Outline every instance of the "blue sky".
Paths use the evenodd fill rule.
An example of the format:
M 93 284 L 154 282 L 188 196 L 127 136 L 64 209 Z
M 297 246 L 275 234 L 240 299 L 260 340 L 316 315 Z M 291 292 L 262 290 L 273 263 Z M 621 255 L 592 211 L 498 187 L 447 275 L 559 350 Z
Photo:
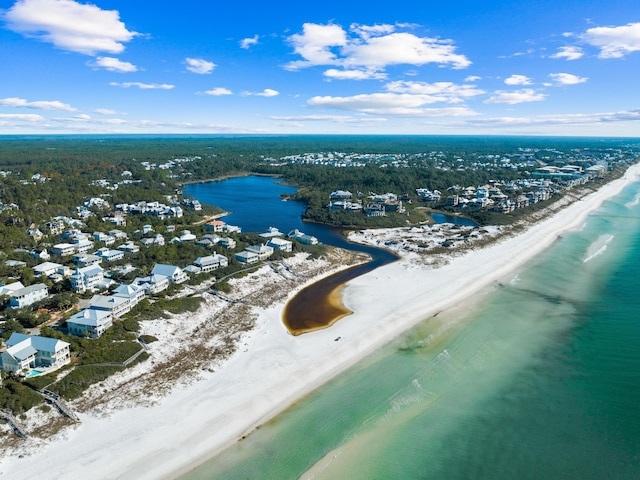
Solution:
M 254 2 L 111 0 L 3 0 L 0 5 L 0 134 L 65 133 L 215 133 L 474 134 L 640 136 L 640 10 L 636 0 L 441 1 L 374 3 L 357 0 L 312 2 Z

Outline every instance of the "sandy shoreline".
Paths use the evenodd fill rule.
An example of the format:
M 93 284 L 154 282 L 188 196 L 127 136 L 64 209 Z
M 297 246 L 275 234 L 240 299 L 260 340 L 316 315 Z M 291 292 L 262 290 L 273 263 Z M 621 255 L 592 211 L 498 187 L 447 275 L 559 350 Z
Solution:
M 284 308 L 284 301 L 261 310 L 256 326 L 243 340 L 246 345 L 215 372 L 203 372 L 201 381 L 174 390 L 151 406 L 127 407 L 107 415 L 81 414 L 81 423 L 42 447 L 37 453 L 21 458 L 14 456 L 0 459 L 0 477 L 22 479 L 37 475 L 64 479 L 97 478 L 148 479 L 173 478 L 211 457 L 299 399 L 422 320 L 465 300 L 508 275 L 556 240 L 562 232 L 579 227 L 590 212 L 638 178 L 640 165 L 634 165 L 621 177 L 516 236 L 504 239 L 483 249 L 452 258 L 448 264 L 436 269 L 420 266 L 407 257 L 351 281 L 342 292 L 345 306 L 354 313 L 327 329 L 295 337 L 288 334 L 280 319 Z

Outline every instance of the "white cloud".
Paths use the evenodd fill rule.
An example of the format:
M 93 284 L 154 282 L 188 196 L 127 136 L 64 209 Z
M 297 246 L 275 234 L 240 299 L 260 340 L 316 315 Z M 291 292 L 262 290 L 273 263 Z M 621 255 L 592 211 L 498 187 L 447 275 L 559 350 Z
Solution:
M 278 96 L 279 92 L 276 90 L 266 88 L 261 92 L 255 92 L 245 91 L 240 94 L 243 96 L 256 96 L 271 97 Z
M 368 39 L 375 36 L 379 36 L 391 33 L 395 31 L 396 27 L 390 24 L 378 24 L 370 26 L 366 25 L 356 24 L 355 23 L 350 26 L 350 30 L 359 36 L 364 39 Z
M 95 61 L 90 64 L 97 67 L 103 68 L 107 70 L 125 73 L 134 72 L 138 70 L 136 66 L 131 63 L 127 62 L 120 61 L 119 59 L 111 57 L 97 57 Z
M 356 117 L 348 115 L 302 115 L 300 116 L 268 116 L 269 119 L 276 120 L 294 122 L 312 121 L 313 122 L 319 121 L 320 122 L 324 121 L 343 124 L 348 123 L 377 123 L 386 122 L 387 118 L 377 118 L 360 116 Z
M 440 101 L 450 103 L 459 103 L 463 101 L 463 98 L 467 98 L 480 95 L 487 92 L 479 89 L 472 85 L 460 85 L 450 82 L 438 82 L 432 83 L 408 81 L 396 81 L 391 82 L 386 85 L 387 90 L 396 93 L 406 93 L 415 95 L 432 96 L 434 101 Z
M 110 109 L 102 108 L 97 108 L 93 111 L 101 115 L 114 115 L 118 114 L 118 112 L 114 110 Z
M 113 53 L 121 53 L 124 49 L 124 43 L 131 41 L 138 33 L 127 30 L 126 26 L 119 18 L 119 12 L 115 10 L 103 10 L 93 4 L 82 4 L 72 0 L 19 0 L 3 14 L 9 29 L 15 32 L 50 43 L 61 49 L 88 55 L 94 55 L 100 52 Z
M 174 85 L 168 84 L 151 84 L 139 82 L 110 82 L 110 86 L 117 86 L 125 88 L 136 87 L 142 89 L 158 89 L 169 90 L 174 88 Z
M 483 79 L 479 76 L 469 76 L 464 79 L 465 82 L 470 82 L 468 83 L 475 82 Z
M 328 69 L 322 74 L 325 76 L 332 79 L 345 80 L 361 80 L 378 79 L 382 79 L 386 78 L 386 74 L 379 72 L 374 71 L 354 70 L 348 70 Z
M 40 122 L 46 119 L 40 115 L 36 114 L 0 114 L 0 119 L 8 120 L 12 120 L 32 122 Z
M 185 58 L 185 61 L 187 70 L 193 73 L 202 74 L 210 74 L 214 69 L 217 65 L 214 63 L 203 59 L 193 58 Z
M 344 46 L 348 43 L 346 33 L 340 26 L 331 24 L 325 25 L 306 23 L 303 26 L 303 33 L 290 36 L 288 40 L 293 46 L 295 52 L 305 59 L 288 63 L 286 68 L 292 70 L 317 65 L 332 65 L 340 63 L 335 53 L 330 48 Z
M 466 107 L 420 108 L 424 105 L 434 103 L 440 100 L 429 95 L 421 95 L 386 93 L 376 93 L 374 94 L 363 94 L 347 97 L 318 96 L 310 98 L 307 103 L 312 106 L 333 108 L 342 110 L 357 111 L 363 113 L 378 115 L 390 115 L 432 117 L 472 115 L 477 114 Z
M 527 76 L 514 74 L 504 80 L 504 83 L 508 85 L 529 85 L 532 83 L 531 81 Z
M 511 91 L 497 91 L 493 93 L 495 94 L 483 103 L 487 104 L 515 104 L 538 101 L 543 101 L 547 96 L 532 89 L 521 89 L 523 90 Z
M 456 48 L 447 41 L 443 41 L 435 38 L 421 37 L 408 33 L 393 33 L 382 37 L 371 38 L 365 43 L 352 42 L 343 49 L 346 56 L 344 64 L 348 66 L 366 66 L 370 68 L 383 68 L 390 65 L 408 64 L 415 65 L 423 65 L 428 63 L 449 64 L 454 68 L 464 68 L 472 64 L 465 56 L 454 53 Z
M 10 97 L 8 98 L 0 99 L 0 105 L 12 107 L 21 107 L 44 110 L 61 110 L 73 112 L 78 110 L 69 105 L 58 101 L 34 101 L 30 102 L 24 99 L 15 97 Z
M 232 91 L 226 88 L 222 87 L 216 87 L 212 89 L 204 92 L 203 92 L 205 95 L 216 96 L 232 95 Z
M 550 56 L 550 58 L 559 59 L 574 60 L 584 57 L 584 52 L 580 47 L 574 46 L 563 46 L 565 47 L 560 47 L 558 52 Z
M 640 109 L 615 112 L 580 114 L 565 114 L 545 115 L 522 117 L 506 117 L 484 118 L 469 120 L 464 122 L 467 126 L 472 125 L 478 127 L 494 128 L 499 127 L 531 127 L 551 125 L 574 125 L 578 126 L 591 125 L 599 125 L 622 122 L 633 121 L 640 121 Z
M 599 58 L 621 58 L 628 54 L 636 51 L 640 51 L 640 22 L 627 24 L 623 26 L 607 27 L 595 27 L 587 30 L 580 38 L 588 44 L 600 48 Z
M 573 85 L 586 82 L 589 79 L 586 77 L 580 77 L 572 74 L 566 73 L 555 73 L 553 74 L 549 74 L 549 76 L 556 84 L 561 85 Z
M 252 37 L 242 39 L 240 42 L 240 47 L 244 49 L 248 49 L 252 46 L 258 44 L 259 38 L 257 34 Z
M 350 35 L 341 26 L 333 24 L 327 25 L 304 23 L 302 34 L 293 34 L 288 41 L 293 45 L 295 53 L 299 54 L 303 59 L 288 63 L 285 68 L 292 70 L 321 65 L 332 65 L 350 71 L 358 70 L 364 72 L 382 72 L 387 66 L 406 64 L 419 66 L 431 63 L 450 66 L 455 69 L 468 67 L 471 63 L 465 56 L 456 53 L 456 48 L 450 40 L 428 37 L 420 37 L 411 33 L 394 31 L 400 26 L 384 25 L 365 26 L 361 25 L 352 25 Z M 334 77 L 338 79 L 338 74 L 333 72 Z M 343 78 L 353 74 L 344 74 Z M 358 75 L 353 77 L 361 79 Z

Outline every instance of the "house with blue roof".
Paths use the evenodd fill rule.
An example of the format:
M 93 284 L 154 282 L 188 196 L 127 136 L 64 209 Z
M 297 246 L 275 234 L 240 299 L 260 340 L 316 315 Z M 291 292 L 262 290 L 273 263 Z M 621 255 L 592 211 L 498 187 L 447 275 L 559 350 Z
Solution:
M 67 324 L 68 332 L 73 335 L 92 338 L 99 338 L 113 323 L 113 314 L 109 311 L 90 308 L 78 312 L 67 320 Z
M 2 370 L 6 372 L 29 374 L 33 368 L 37 368 L 56 369 L 70 362 L 70 344 L 58 339 L 18 333 L 14 332 L 11 336 L 5 343 L 7 348 L 1 353 L 2 363 Z

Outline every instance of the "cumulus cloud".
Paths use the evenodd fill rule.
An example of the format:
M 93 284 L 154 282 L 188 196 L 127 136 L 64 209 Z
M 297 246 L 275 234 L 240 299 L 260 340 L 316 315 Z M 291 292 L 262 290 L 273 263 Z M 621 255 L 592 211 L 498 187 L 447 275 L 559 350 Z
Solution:
M 57 101 L 28 101 L 25 99 L 14 97 L 10 97 L 8 98 L 0 99 L 0 105 L 12 107 L 21 107 L 44 110 L 62 110 L 72 112 L 77 110 L 69 105 L 56 100 Z
M 574 46 L 563 46 L 558 49 L 558 52 L 550 56 L 550 58 L 558 59 L 575 60 L 581 58 L 585 55 L 583 51 L 580 47 Z
M 174 88 L 176 86 L 169 84 L 154 84 L 156 83 L 151 84 L 139 82 L 110 82 L 110 86 L 117 86 L 125 88 L 136 87 L 142 89 L 158 89 L 169 90 Z
M 332 65 L 340 63 L 336 55 L 330 48 L 345 46 L 347 43 L 347 34 L 340 26 L 332 24 L 324 25 L 309 23 L 304 23 L 302 34 L 295 34 L 289 37 L 289 42 L 294 48 L 294 52 L 304 58 L 304 60 L 293 61 L 286 65 L 287 69 L 294 70 L 316 65 Z
M 462 122 L 467 126 L 494 128 L 501 127 L 532 127 L 541 126 L 572 125 L 576 126 L 593 125 L 633 121 L 640 121 L 640 109 L 615 112 L 580 114 L 565 114 L 545 115 L 521 117 L 505 117 L 483 118 L 470 120 Z
M 521 89 L 523 90 L 509 91 L 496 91 L 493 96 L 488 99 L 483 103 L 487 104 L 517 104 L 544 100 L 547 96 L 544 94 L 531 89 Z
M 504 83 L 508 85 L 529 85 L 532 83 L 530 79 L 527 76 L 514 74 L 504 80 Z
M 359 116 L 341 115 L 303 115 L 299 116 L 268 116 L 267 118 L 274 120 L 293 122 L 297 122 L 310 121 L 314 122 L 318 121 L 322 121 L 345 124 L 346 123 L 379 123 L 386 122 L 387 118 L 379 118 Z
M 259 36 L 257 34 L 252 37 L 242 39 L 240 42 L 240 47 L 244 49 L 248 49 L 252 46 L 258 44 L 259 40 Z
M 558 85 L 573 85 L 586 82 L 589 79 L 586 77 L 580 77 L 573 74 L 565 73 L 555 73 L 553 74 L 549 74 L 549 77 Z
M 245 91 L 240 95 L 247 96 L 256 96 L 271 97 L 278 96 L 280 92 L 277 92 L 279 91 L 272 89 L 266 88 L 261 92 L 255 92 Z
M 464 81 L 469 83 L 478 81 L 482 79 L 482 77 L 478 76 L 469 76 L 465 78 Z
M 355 23 L 350 26 L 350 30 L 365 40 L 374 36 L 378 36 L 388 34 L 394 32 L 396 28 L 394 25 L 388 24 L 372 25 L 372 26 L 357 24 Z
M 210 74 L 214 69 L 217 65 L 214 63 L 203 59 L 195 58 L 189 58 L 189 57 L 184 60 L 187 65 L 186 69 L 192 73 L 201 74 Z
M 595 27 L 587 30 L 580 38 L 588 44 L 600 48 L 599 58 L 621 58 L 630 53 L 640 50 L 640 22 L 620 26 L 608 27 Z
M 219 96 L 232 95 L 232 91 L 226 88 L 222 87 L 215 87 L 215 88 L 202 92 L 206 95 L 215 96 Z
M 450 66 L 455 69 L 468 67 L 472 63 L 463 55 L 456 53 L 456 48 L 451 41 L 432 37 L 421 37 L 412 33 L 396 31 L 401 25 L 379 25 L 369 26 L 353 24 L 348 32 L 338 25 L 305 23 L 301 34 L 294 34 L 288 39 L 294 50 L 303 59 L 290 62 L 284 67 L 292 71 L 307 67 L 331 65 L 349 71 L 370 72 L 383 72 L 387 66 L 405 64 L 418 66 L 430 63 Z M 349 78 L 349 74 L 355 79 L 362 79 L 363 74 L 345 73 L 342 77 L 334 70 L 330 70 L 329 76 L 336 78 Z
M 110 109 L 102 108 L 97 108 L 93 111 L 101 115 L 114 115 L 118 114 L 118 112 L 114 110 Z
M 348 66 L 367 66 L 371 68 L 383 68 L 390 65 L 408 64 L 415 65 L 423 65 L 429 63 L 448 64 L 455 68 L 464 68 L 472 64 L 465 56 L 454 53 L 456 48 L 448 41 L 443 41 L 436 38 L 420 37 L 410 33 L 399 32 L 369 39 L 365 43 L 353 42 L 343 48 L 346 57 L 343 63 Z
M 478 89 L 472 85 L 460 85 L 450 82 L 439 82 L 431 83 L 412 81 L 395 81 L 387 84 L 386 87 L 390 92 L 399 93 L 405 93 L 424 96 L 431 96 L 434 101 L 438 101 L 450 103 L 458 103 L 462 102 L 464 98 L 474 97 L 486 93 L 485 91 Z
M 65 50 L 93 56 L 100 52 L 115 54 L 123 52 L 125 43 L 130 41 L 139 34 L 128 30 L 119 17 L 119 12 L 115 10 L 103 10 L 93 4 L 82 4 L 72 0 L 19 0 L 3 14 L 8 29 L 26 36 L 50 43 L 59 48 Z
M 40 122 L 46 119 L 40 115 L 36 114 L 0 114 L 0 120 L 10 120 L 19 121 L 36 122 Z
M 125 73 L 134 72 L 138 70 L 136 66 L 131 63 L 122 61 L 116 58 L 112 57 L 97 57 L 94 62 L 90 63 L 93 66 L 106 69 L 106 70 Z
M 420 108 L 425 105 L 435 103 L 440 100 L 429 95 L 422 95 L 387 93 L 375 93 L 373 94 L 363 94 L 347 97 L 319 96 L 313 97 L 306 102 L 312 106 L 339 109 L 377 115 L 388 115 L 432 117 L 472 115 L 477 114 L 466 107 Z
M 322 74 L 330 79 L 347 80 L 361 80 L 378 79 L 382 79 L 386 78 L 386 74 L 380 72 L 374 71 L 354 70 L 350 70 L 328 69 Z

